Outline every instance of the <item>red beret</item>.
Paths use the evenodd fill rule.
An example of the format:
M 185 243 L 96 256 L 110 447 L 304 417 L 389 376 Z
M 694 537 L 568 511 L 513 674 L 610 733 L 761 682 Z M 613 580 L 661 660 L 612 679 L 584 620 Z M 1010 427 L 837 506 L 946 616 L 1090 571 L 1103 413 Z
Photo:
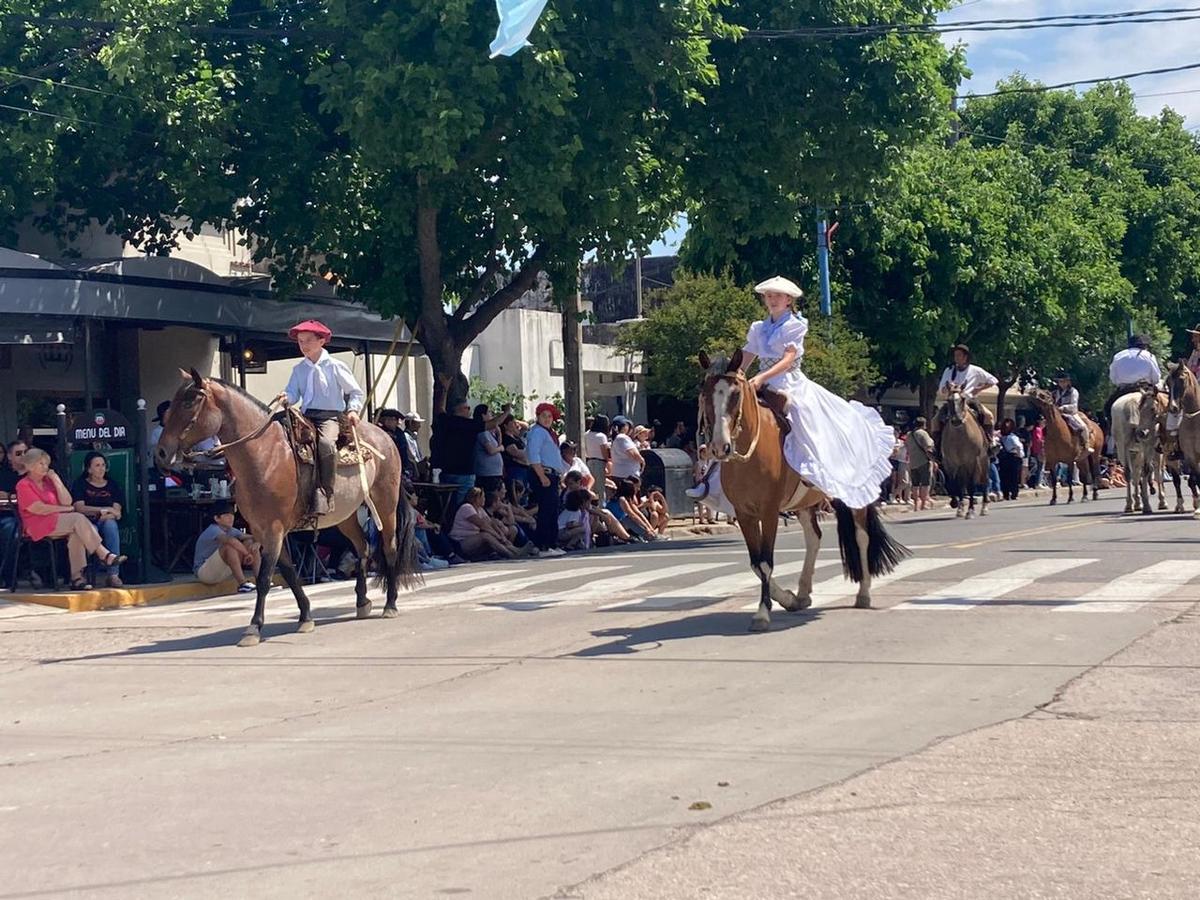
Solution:
M 552 415 L 554 420 L 558 421 L 562 418 L 562 414 L 554 404 L 546 402 L 539 404 L 536 408 L 535 415 L 540 417 L 543 412 L 550 412 Z
M 306 320 L 294 326 L 289 330 L 288 335 L 290 339 L 295 339 L 300 332 L 310 332 L 326 338 L 332 337 L 332 332 L 328 327 L 318 320 Z

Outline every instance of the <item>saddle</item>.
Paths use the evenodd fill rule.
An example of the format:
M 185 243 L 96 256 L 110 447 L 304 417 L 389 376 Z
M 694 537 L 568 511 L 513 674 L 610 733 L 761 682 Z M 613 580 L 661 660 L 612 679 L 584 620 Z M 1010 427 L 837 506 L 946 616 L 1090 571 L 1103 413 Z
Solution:
M 310 466 L 315 466 L 316 454 L 317 430 L 307 418 L 293 407 L 288 406 L 283 423 L 290 442 L 299 461 Z M 344 416 L 339 416 L 338 456 L 337 465 L 342 466 L 357 466 L 361 462 L 365 464 L 372 456 L 378 455 L 376 451 L 364 442 L 360 445 L 356 446 L 350 427 Z
M 759 405 L 771 412 L 774 416 L 782 437 L 790 433 L 791 426 L 786 414 L 788 399 L 785 395 L 767 388 L 759 390 L 758 399 Z

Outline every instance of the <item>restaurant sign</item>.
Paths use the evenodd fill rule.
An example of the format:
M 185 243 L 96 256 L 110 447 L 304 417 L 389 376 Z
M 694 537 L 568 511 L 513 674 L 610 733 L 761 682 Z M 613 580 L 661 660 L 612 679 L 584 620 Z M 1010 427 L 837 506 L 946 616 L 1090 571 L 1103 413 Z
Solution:
M 73 417 L 70 432 L 70 439 L 73 444 L 104 443 L 111 445 L 132 445 L 135 441 L 134 431 L 128 420 L 119 412 L 109 409 L 97 409 L 90 413 L 81 413 Z

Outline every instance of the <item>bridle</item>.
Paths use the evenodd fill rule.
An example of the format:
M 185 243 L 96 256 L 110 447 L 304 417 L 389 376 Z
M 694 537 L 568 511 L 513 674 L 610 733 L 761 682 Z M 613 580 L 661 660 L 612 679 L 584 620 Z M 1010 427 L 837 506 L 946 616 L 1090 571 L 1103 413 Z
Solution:
M 761 421 L 755 430 L 749 448 L 744 452 L 738 451 L 737 444 L 745 423 L 744 407 L 748 396 L 757 409 L 757 404 L 746 377 L 739 371 L 715 377 L 713 382 L 726 378 L 731 378 L 741 387 L 741 396 L 735 417 L 730 429 L 730 451 L 725 461 L 744 461 L 752 457 L 756 449 L 762 432 Z M 698 428 L 701 433 L 711 433 L 706 431 L 706 426 L 711 425 L 706 414 L 705 391 L 701 392 L 698 414 Z
M 200 457 L 213 458 L 223 455 L 231 448 L 258 438 L 268 430 L 274 419 L 271 414 L 279 401 L 278 396 L 267 406 L 268 418 L 258 429 L 251 433 L 228 443 L 221 443 L 208 450 L 200 452 L 189 450 L 182 451 L 185 459 L 193 460 Z M 178 439 L 179 445 L 190 447 L 186 442 L 188 436 L 197 423 L 199 418 L 211 396 L 207 387 L 195 388 L 195 410 L 191 418 L 180 432 Z
M 1194 393 L 1198 386 L 1194 375 L 1189 383 L 1185 375 L 1180 370 L 1176 370 L 1166 379 L 1168 386 L 1167 392 L 1169 401 L 1177 404 L 1181 415 L 1189 419 L 1200 416 L 1200 408 L 1192 412 L 1186 412 L 1183 408 L 1183 402 L 1189 393 Z M 1179 383 L 1179 396 L 1177 400 L 1175 394 L 1176 388 L 1176 379 Z M 1183 368 L 1182 362 L 1179 368 Z M 1191 374 L 1189 369 L 1187 374 Z

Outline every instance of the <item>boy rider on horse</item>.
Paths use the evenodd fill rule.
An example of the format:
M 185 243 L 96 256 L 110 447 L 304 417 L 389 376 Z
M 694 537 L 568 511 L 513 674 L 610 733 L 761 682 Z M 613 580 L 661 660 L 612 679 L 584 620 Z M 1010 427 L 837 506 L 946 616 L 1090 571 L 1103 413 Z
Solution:
M 1073 385 L 1071 375 L 1060 369 L 1055 376 L 1056 386 L 1051 392 L 1052 401 L 1062 414 L 1074 437 L 1078 456 L 1093 452 L 1094 448 L 1089 445 L 1090 431 L 1079 410 L 1079 392 Z
M 344 413 L 351 427 L 357 426 L 365 394 L 348 366 L 330 356 L 325 346 L 333 335 L 330 329 L 318 320 L 307 320 L 289 329 L 288 336 L 296 341 L 304 358 L 295 366 L 285 389 L 278 397 L 279 402 L 298 404 L 302 413 L 311 421 L 317 432 L 317 469 L 319 486 L 315 495 L 314 512 L 321 516 L 333 511 L 333 498 L 337 461 L 338 419 Z
M 998 379 L 990 373 L 971 362 L 972 356 L 968 346 L 960 343 L 952 347 L 954 363 L 945 369 L 939 383 L 938 396 L 944 400 L 949 397 L 950 386 L 955 384 L 960 386 L 970 408 L 976 416 L 984 432 L 987 443 L 990 448 L 995 423 L 992 411 L 978 401 L 977 396 L 981 391 L 998 383 Z M 949 414 L 949 404 L 944 403 L 935 416 L 932 429 L 937 453 L 940 457 L 941 432 L 945 421 Z
M 1111 422 L 1113 404 L 1122 396 L 1139 390 L 1142 383 L 1161 386 L 1162 377 L 1158 362 L 1150 350 L 1149 339 L 1143 335 L 1135 335 L 1129 338 L 1127 349 L 1115 354 L 1110 364 L 1109 375 L 1110 381 L 1116 386 L 1106 401 L 1104 408 L 1105 418 Z

